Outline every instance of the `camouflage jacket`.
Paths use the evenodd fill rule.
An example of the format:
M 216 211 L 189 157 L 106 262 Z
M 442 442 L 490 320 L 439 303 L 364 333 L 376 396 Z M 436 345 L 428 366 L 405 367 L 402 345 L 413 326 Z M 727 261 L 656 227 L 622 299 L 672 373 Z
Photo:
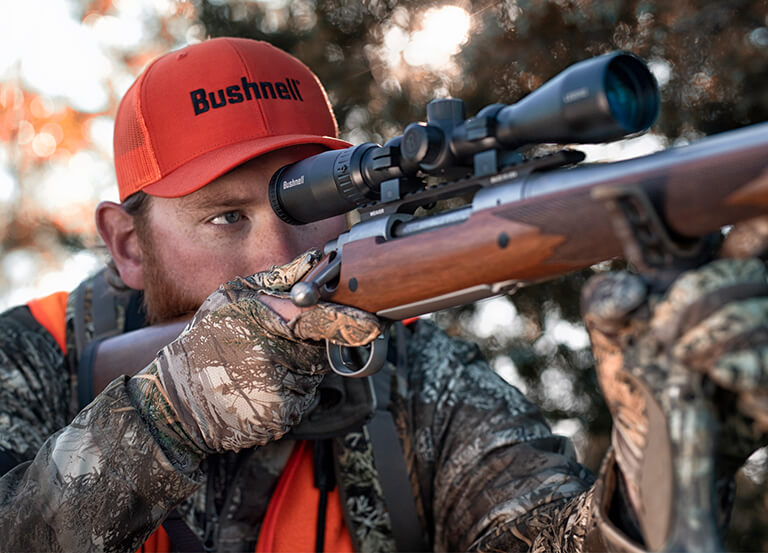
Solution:
M 182 474 L 169 462 L 126 396 L 126 378 L 117 379 L 83 410 L 77 413 L 76 378 L 55 340 L 32 317 L 27 307 L 16 307 L 0 316 L 0 458 L 9 469 L 0 480 L 0 544 L 7 551 L 135 551 L 176 505 L 201 540 L 213 539 L 218 551 L 253 551 L 267 503 L 293 445 L 287 440 L 237 454 L 208 457 L 194 474 Z M 535 406 L 493 372 L 474 345 L 447 336 L 426 320 L 417 322 L 407 341 L 407 381 L 392 387 L 390 406 L 401 440 L 422 525 L 434 551 L 576 551 L 612 548 L 633 550 L 604 515 L 613 492 L 611 466 L 595 487 L 593 475 L 577 463 L 569 441 L 553 434 Z M 347 524 L 357 551 L 393 551 L 395 546 L 366 429 L 334 439 Z M 216 531 L 212 534 L 211 515 L 216 514 Z

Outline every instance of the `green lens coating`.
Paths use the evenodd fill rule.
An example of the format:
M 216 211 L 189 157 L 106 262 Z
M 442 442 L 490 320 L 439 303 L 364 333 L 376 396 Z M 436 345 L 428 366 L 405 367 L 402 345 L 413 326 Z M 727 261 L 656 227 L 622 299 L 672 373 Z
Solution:
M 643 113 L 640 104 L 640 92 L 632 75 L 620 64 L 613 64 L 606 73 L 605 90 L 609 105 L 612 113 L 619 123 L 630 132 L 635 132 L 644 128 Z

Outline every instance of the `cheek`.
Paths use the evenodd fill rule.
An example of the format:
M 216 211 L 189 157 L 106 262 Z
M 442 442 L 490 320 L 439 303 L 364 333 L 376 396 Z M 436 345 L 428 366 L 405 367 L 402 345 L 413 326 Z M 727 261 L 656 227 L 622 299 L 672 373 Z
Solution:
M 339 217 L 333 219 L 322 221 L 301 227 L 293 227 L 298 229 L 297 236 L 297 241 L 300 251 L 296 253 L 299 253 L 313 247 L 322 249 L 329 240 L 333 239 L 346 230 L 346 226 L 343 218 Z
M 199 240 L 179 240 L 172 242 L 165 242 L 174 246 L 163 248 L 161 252 L 156 252 L 155 261 L 160 264 L 159 270 L 164 274 L 164 280 L 176 287 L 183 296 L 192 299 L 201 303 L 223 283 L 230 279 L 237 273 L 236 256 L 231 255 L 227 249 L 221 248 L 212 248 L 203 246 Z

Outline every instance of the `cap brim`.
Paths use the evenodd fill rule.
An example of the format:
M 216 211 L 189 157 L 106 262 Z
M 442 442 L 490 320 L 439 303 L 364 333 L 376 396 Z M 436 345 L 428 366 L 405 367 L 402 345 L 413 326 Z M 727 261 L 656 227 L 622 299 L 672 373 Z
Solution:
M 283 135 L 279 136 L 254 139 L 228 145 L 195 158 L 174 170 L 155 183 L 141 189 L 149 195 L 170 198 L 185 196 L 201 188 L 217 178 L 238 166 L 258 156 L 290 146 L 315 144 L 325 146 L 329 149 L 342 149 L 352 146 L 352 144 L 336 138 L 312 135 Z

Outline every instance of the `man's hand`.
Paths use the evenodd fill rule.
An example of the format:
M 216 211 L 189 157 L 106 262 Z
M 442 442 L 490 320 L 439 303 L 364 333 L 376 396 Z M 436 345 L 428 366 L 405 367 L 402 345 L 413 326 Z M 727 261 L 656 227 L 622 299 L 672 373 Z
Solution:
M 591 338 L 600 383 L 614 422 L 612 441 L 617 462 L 625 481 L 630 501 L 640 519 L 658 515 L 651 506 L 656 496 L 675 491 L 658 489 L 670 483 L 661 478 L 648 480 L 648 473 L 670 454 L 660 450 L 669 446 L 667 422 L 674 402 L 669 392 L 675 387 L 677 375 L 690 370 L 702 375 L 703 390 L 709 387 L 721 428 L 717 450 L 719 467 L 735 471 L 751 452 L 765 444 L 768 427 L 768 290 L 765 265 L 757 259 L 743 260 L 722 259 L 680 276 L 662 297 L 650 294 L 642 277 L 623 272 L 596 276 L 588 282 L 582 293 L 583 317 Z
M 297 423 L 312 402 L 318 384 L 328 369 L 323 340 L 342 345 L 357 346 L 366 344 L 378 336 L 383 324 L 373 315 L 344 306 L 321 304 L 304 311 L 287 322 L 261 300 L 266 295 L 287 299 L 291 286 L 312 268 L 319 258 L 319 251 L 309 251 L 288 264 L 245 278 L 237 278 L 222 286 L 205 301 L 183 333 L 159 353 L 155 362 L 136 378 L 151 382 L 154 388 L 143 395 L 158 398 L 158 388 L 182 429 L 175 432 L 191 442 L 195 450 L 206 453 L 239 450 L 279 439 Z

